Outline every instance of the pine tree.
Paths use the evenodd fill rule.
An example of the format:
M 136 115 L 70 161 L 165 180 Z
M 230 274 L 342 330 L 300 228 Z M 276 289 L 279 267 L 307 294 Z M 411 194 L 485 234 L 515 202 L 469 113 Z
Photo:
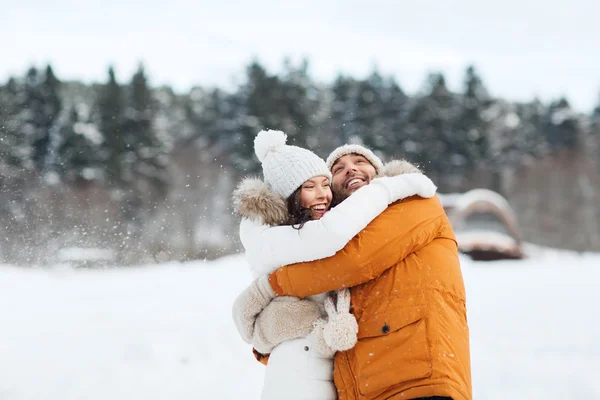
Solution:
M 282 129 L 278 122 L 278 118 L 272 114 L 274 106 L 271 96 L 277 88 L 277 81 L 275 77 L 268 76 L 266 70 L 258 61 L 254 61 L 246 68 L 246 82 L 238 88 L 232 99 L 232 103 L 239 112 L 238 127 L 238 132 L 233 139 L 229 160 L 239 173 L 253 173 L 260 170 L 260 166 L 255 160 L 253 141 L 256 134 L 262 129 Z
M 23 85 L 18 87 L 19 92 L 18 99 L 19 99 L 18 106 L 20 110 L 19 118 L 22 138 L 32 148 L 31 157 L 31 162 L 36 167 L 40 167 L 43 160 L 44 152 L 43 143 L 47 142 L 48 132 L 43 130 L 44 122 L 44 104 L 42 95 L 40 89 L 40 79 L 38 71 L 35 67 L 31 67 L 28 71 Z
M 116 80 L 114 70 L 111 66 L 108 71 L 108 82 L 99 88 L 97 109 L 98 125 L 103 137 L 103 142 L 102 155 L 105 161 L 105 165 L 108 183 L 118 187 L 124 187 L 126 181 L 124 176 L 124 159 L 126 152 L 126 143 L 123 130 L 125 109 L 123 92 L 121 87 Z
M 61 83 L 56 77 L 51 66 L 49 64 L 46 68 L 44 79 L 41 86 L 42 95 L 44 99 L 44 124 L 43 129 L 45 133 L 42 140 L 38 143 L 33 143 L 37 153 L 40 153 L 39 159 L 43 161 L 45 169 L 51 161 L 51 140 L 59 140 L 57 136 L 60 130 L 59 117 L 62 110 L 62 103 L 59 94 Z
M 235 106 L 233 96 L 219 89 L 212 90 L 207 93 L 196 87 L 192 92 L 185 105 L 185 109 L 187 120 L 191 123 L 193 132 L 190 136 L 186 138 L 185 143 L 195 142 L 199 149 L 202 155 L 206 155 L 215 159 L 231 150 L 233 142 L 238 132 L 240 124 L 238 120 L 237 107 Z
M 60 83 L 54 74 L 51 67 L 47 66 L 45 73 L 43 77 L 35 67 L 30 68 L 26 76 L 25 83 L 22 89 L 22 93 L 19 97 L 21 100 L 19 104 L 21 111 L 20 116 L 23 135 L 32 147 L 32 160 L 35 166 L 41 170 L 45 170 L 48 165 L 48 156 L 50 148 L 50 142 L 52 133 L 56 130 L 55 124 L 61 110 L 61 102 L 59 96 Z
M 21 171 L 28 169 L 34 165 L 26 162 L 31 151 L 29 144 L 23 140 L 19 117 L 19 110 L 17 98 L 18 94 L 18 88 L 15 79 L 11 78 L 8 82 L 6 86 L 0 87 L 0 179 L 5 185 L 7 180 L 13 177 Z
M 389 136 L 389 132 L 386 132 L 386 121 L 382 120 L 383 102 L 382 96 L 385 90 L 383 78 L 376 70 L 366 79 L 359 82 L 356 88 L 354 103 L 357 104 L 353 121 L 356 133 L 362 140 L 363 144 L 374 151 L 379 152 L 386 149 Z
M 24 231 L 29 227 L 25 209 L 25 205 L 27 201 L 35 191 L 31 191 L 27 181 L 29 174 L 35 167 L 31 157 L 32 152 L 30 136 L 24 136 L 27 131 L 23 127 L 23 111 L 20 106 L 20 98 L 22 94 L 22 86 L 12 77 L 5 86 L 0 86 L 0 218 L 5 222 L 0 227 L 0 233 L 5 239 L 5 245 L 2 253 L 3 261 L 10 261 L 12 256 L 21 252 L 17 245 L 22 245 L 26 238 Z
M 332 126 L 338 137 L 337 144 L 359 142 L 382 155 L 388 155 L 396 157 L 406 157 L 401 148 L 407 138 L 405 129 L 407 106 L 407 97 L 393 78 L 384 79 L 376 69 L 367 79 L 359 81 L 339 75 L 332 87 L 332 109 L 330 119 Z
M 360 130 L 364 145 L 382 155 L 387 155 L 392 158 L 412 158 L 406 151 L 413 149 L 408 140 L 406 129 L 406 123 L 408 108 L 408 98 L 393 78 L 385 79 L 375 70 L 366 80 L 359 83 L 356 94 L 356 117 L 355 122 Z
M 339 75 L 334 82 L 331 89 L 332 95 L 332 101 L 330 121 L 334 131 L 338 139 L 335 145 L 339 145 L 349 143 L 358 134 L 353 123 L 356 106 L 355 100 L 356 82 L 352 79 Z
M 318 107 L 318 99 L 313 95 L 317 91 L 312 82 L 308 72 L 308 62 L 304 59 L 298 67 L 294 67 L 288 59 L 284 64 L 284 70 L 282 78 L 280 79 L 281 91 L 277 104 L 279 104 L 283 130 L 288 134 L 289 142 L 294 145 L 311 148 L 313 144 L 308 140 L 310 135 L 313 130 L 313 119 Z
M 386 83 L 381 114 L 381 118 L 384 122 L 382 128 L 385 131 L 380 134 L 387 138 L 387 142 L 382 150 L 393 158 L 403 158 L 411 160 L 414 158 L 415 144 L 410 141 L 406 131 L 407 115 L 410 103 L 408 97 L 401 88 L 394 78 L 388 78 L 388 82 Z
M 539 157 L 544 155 L 549 151 L 544 132 L 544 122 L 547 111 L 545 107 L 538 98 L 532 102 L 524 104 L 515 104 L 516 111 L 519 121 L 519 125 L 514 136 L 511 140 L 521 157 Z
M 67 121 L 61 128 L 60 136 L 61 141 L 57 149 L 57 155 L 56 160 L 59 172 L 67 181 L 80 182 L 87 182 L 101 179 L 101 161 L 98 156 L 100 147 L 102 143 L 102 137 L 95 125 L 86 121 L 82 121 L 76 108 L 72 107 Z
M 305 61 L 298 67 L 293 67 L 290 62 L 285 63 L 282 77 L 268 73 L 258 61 L 254 61 L 247 67 L 246 81 L 230 99 L 229 104 L 236 109 L 241 117 L 238 120 L 239 131 L 232 149 L 232 161 L 240 170 L 248 172 L 257 171 L 259 166 L 254 157 L 253 142 L 255 135 L 262 129 L 274 129 L 284 131 L 288 136 L 288 144 L 311 148 L 315 143 L 309 143 L 309 137 L 313 131 L 313 118 L 318 108 L 318 98 L 312 94 L 316 91 L 308 75 L 308 66 Z
M 141 178 L 150 182 L 155 189 L 162 193 L 166 190 L 167 180 L 165 175 L 166 163 L 166 152 L 163 144 L 157 137 L 153 124 L 156 106 L 149 87 L 143 66 L 140 66 L 134 75 L 128 89 L 129 93 L 123 127 L 123 134 L 125 145 L 124 170 L 122 176 L 131 183 L 136 180 Z
M 551 104 L 544 122 L 544 131 L 549 145 L 552 150 L 571 149 L 577 149 L 582 143 L 582 127 L 578 117 L 572 109 L 566 98 L 562 98 Z
M 432 74 L 428 77 L 427 94 L 416 101 L 408 116 L 407 132 L 411 141 L 415 143 L 416 162 L 429 172 L 433 179 L 440 183 L 441 190 L 446 190 L 449 184 L 449 179 L 455 167 L 464 164 L 464 157 L 459 150 L 453 136 L 453 124 L 457 111 L 454 96 L 447 90 L 443 74 Z
M 466 69 L 464 81 L 464 91 L 461 100 L 459 113 L 456 118 L 454 123 L 452 140 L 456 159 L 461 160 L 460 164 L 453 166 L 464 176 L 465 170 L 471 169 L 481 160 L 486 156 L 488 146 L 487 141 L 488 125 L 487 121 L 483 118 L 483 114 L 486 109 L 491 103 L 488 93 L 474 67 L 470 66 Z

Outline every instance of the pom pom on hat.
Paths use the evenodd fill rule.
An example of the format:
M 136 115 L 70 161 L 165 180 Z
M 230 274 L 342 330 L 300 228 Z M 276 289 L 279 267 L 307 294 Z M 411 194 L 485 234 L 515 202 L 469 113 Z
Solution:
M 286 145 L 287 135 L 281 131 L 273 130 L 262 130 L 256 135 L 254 142 L 255 153 L 261 163 L 262 163 L 266 156 L 271 152 Z

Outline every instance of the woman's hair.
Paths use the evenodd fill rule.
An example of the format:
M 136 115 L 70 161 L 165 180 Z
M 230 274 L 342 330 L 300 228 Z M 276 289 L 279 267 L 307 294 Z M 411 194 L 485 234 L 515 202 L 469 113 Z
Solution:
M 288 219 L 287 224 L 292 226 L 296 229 L 301 229 L 304 225 L 304 224 L 312 219 L 311 214 L 311 209 L 303 208 L 301 204 L 301 196 L 302 186 L 300 186 L 286 199 L 288 214 Z

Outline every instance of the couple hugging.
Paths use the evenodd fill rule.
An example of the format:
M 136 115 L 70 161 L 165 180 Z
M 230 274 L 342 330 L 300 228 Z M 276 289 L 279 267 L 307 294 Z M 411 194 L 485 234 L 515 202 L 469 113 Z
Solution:
M 414 166 L 405 161 L 393 161 L 385 164 L 369 149 L 356 144 L 344 145 L 333 151 L 325 161 L 306 149 L 288 145 L 283 131 L 260 131 L 254 140 L 255 152 L 262 165 L 264 180 L 249 178 L 242 181 L 233 194 L 234 208 L 241 217 L 240 236 L 255 280 L 233 303 L 233 319 L 242 338 L 253 346 L 254 356 L 266 366 L 262 400 L 409 399 L 441 399 L 468 400 L 472 398 L 469 343 L 465 291 L 454 233 L 439 199 L 435 196 L 436 186 Z

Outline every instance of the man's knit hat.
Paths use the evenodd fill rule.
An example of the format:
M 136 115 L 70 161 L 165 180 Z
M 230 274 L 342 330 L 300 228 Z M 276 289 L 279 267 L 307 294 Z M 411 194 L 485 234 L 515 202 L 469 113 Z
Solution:
M 372 164 L 375 169 L 378 176 L 383 167 L 383 163 L 380 158 L 375 155 L 372 151 L 366 148 L 361 145 L 355 144 L 346 144 L 335 149 L 328 157 L 326 161 L 327 166 L 330 171 L 334 163 L 340 158 L 346 155 L 351 154 L 357 154 L 363 156 Z
M 331 174 L 324 161 L 314 153 L 306 149 L 286 144 L 287 137 L 283 132 L 274 130 L 262 131 L 259 132 L 254 141 L 255 152 L 262 165 L 263 173 L 265 182 L 271 190 L 283 197 L 287 198 L 299 187 L 306 181 L 317 176 L 325 176 L 331 180 Z

